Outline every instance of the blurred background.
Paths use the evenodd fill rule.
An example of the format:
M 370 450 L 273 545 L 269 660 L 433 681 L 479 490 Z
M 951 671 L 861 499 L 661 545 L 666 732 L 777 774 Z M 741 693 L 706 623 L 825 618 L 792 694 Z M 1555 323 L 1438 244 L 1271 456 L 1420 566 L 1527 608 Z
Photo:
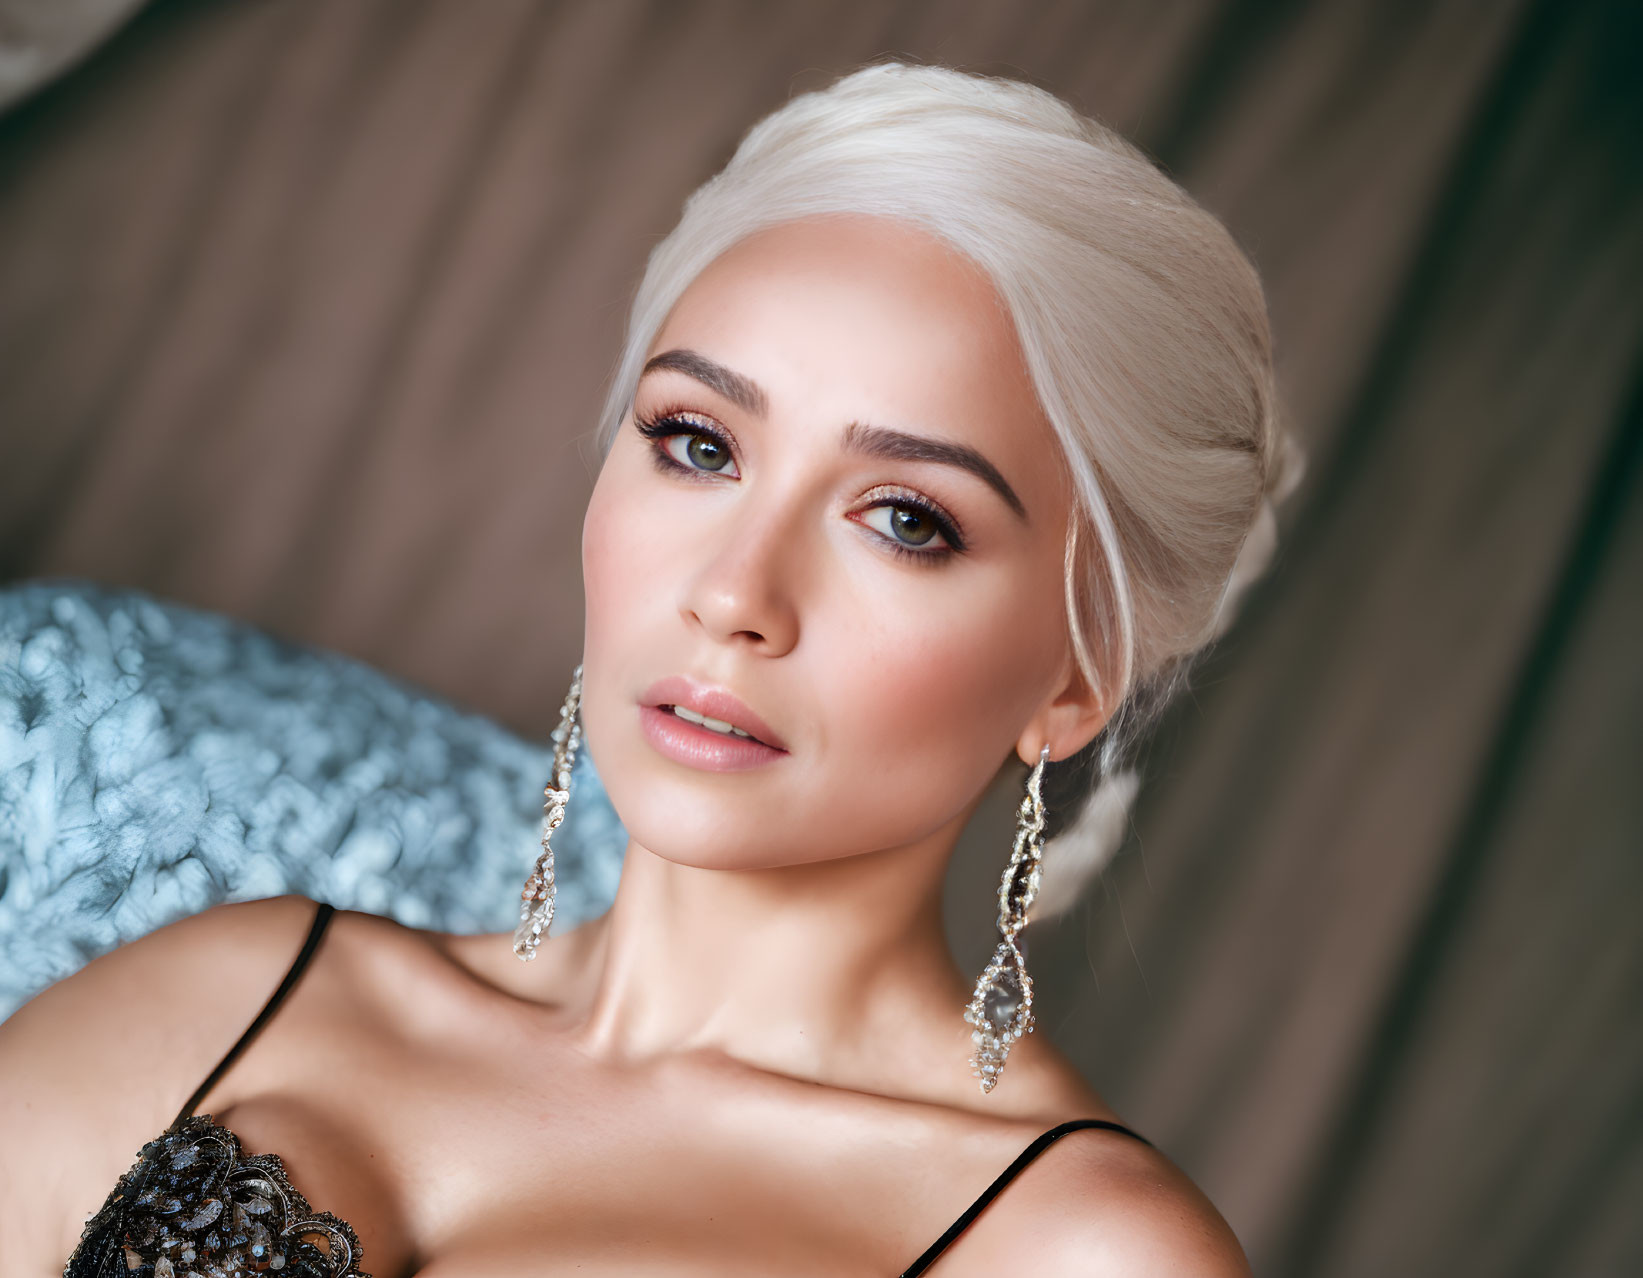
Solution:
M 1560 0 L 1095 3 L 428 0 L 2 0 L 0 41 L 0 582 L 65 574 L 144 589 L 356 656 L 540 740 L 552 726 L 580 645 L 579 528 L 595 472 L 594 417 L 645 254 L 756 117 L 870 58 L 896 54 L 1033 80 L 1129 135 L 1233 229 L 1267 280 L 1288 414 L 1312 464 L 1286 510 L 1280 559 L 1154 745 L 1130 843 L 1084 910 L 1031 938 L 1045 1024 L 1114 1105 L 1203 1184 L 1267 1276 L 1643 1274 L 1643 5 Z M 1016 795 L 995 795 L 969 831 L 949 889 L 952 943 L 968 969 L 981 965 Z

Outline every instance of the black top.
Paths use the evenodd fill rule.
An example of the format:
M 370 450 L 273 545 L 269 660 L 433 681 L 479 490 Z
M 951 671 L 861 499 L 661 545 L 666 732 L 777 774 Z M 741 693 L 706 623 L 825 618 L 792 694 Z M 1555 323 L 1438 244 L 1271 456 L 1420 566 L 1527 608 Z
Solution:
M 1150 1145 L 1150 1141 L 1123 1125 L 1100 1119 L 1078 1119 L 1062 1123 L 1041 1134 L 1018 1156 L 939 1238 L 904 1271 L 899 1278 L 910 1278 L 924 1272 L 934 1261 L 976 1218 L 1012 1180 L 1057 1139 L 1069 1132 L 1086 1128 L 1097 1128 L 1118 1132 Z
M 362 1251 L 354 1230 L 332 1214 L 314 1211 L 290 1182 L 278 1155 L 245 1155 L 235 1134 L 206 1116 L 195 1116 L 195 1108 L 262 1030 L 300 980 L 335 912 L 330 904 L 320 903 L 306 938 L 279 986 L 253 1021 L 186 1102 L 166 1132 L 144 1146 L 135 1162 L 90 1221 L 64 1270 L 65 1278 L 175 1278 L 218 1262 L 225 1269 L 253 1270 L 283 1278 L 369 1278 L 358 1266 Z M 921 1275 L 1017 1175 L 1063 1134 L 1086 1128 L 1101 1128 L 1151 1144 L 1126 1126 L 1100 1119 L 1077 1119 L 1060 1124 L 1038 1136 L 900 1277 Z

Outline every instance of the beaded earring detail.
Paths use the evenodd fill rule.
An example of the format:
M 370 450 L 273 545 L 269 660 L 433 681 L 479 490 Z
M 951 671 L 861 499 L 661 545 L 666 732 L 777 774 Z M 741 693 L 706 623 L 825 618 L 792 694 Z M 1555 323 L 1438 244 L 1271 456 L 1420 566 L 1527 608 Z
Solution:
M 520 917 L 514 933 L 513 950 L 522 961 L 533 960 L 541 940 L 551 925 L 555 908 L 554 857 L 549 838 L 563 819 L 569 796 L 570 777 L 581 738 L 581 728 L 577 720 L 581 696 L 582 664 L 574 669 L 571 685 L 561 709 L 560 723 L 553 733 L 554 759 L 552 780 L 545 789 L 544 824 L 540 853 L 522 890 Z
M 1041 793 L 1042 774 L 1051 749 L 1046 744 L 1028 778 L 1026 792 L 1019 808 L 1017 828 L 1011 856 L 1001 878 L 997 924 L 1000 940 L 990 962 L 981 974 L 963 1018 L 976 1027 L 971 1036 L 976 1048 L 969 1063 L 985 1095 L 997 1084 L 1013 1042 L 1034 1029 L 1032 983 L 1018 936 L 1025 925 L 1040 884 L 1045 814 Z

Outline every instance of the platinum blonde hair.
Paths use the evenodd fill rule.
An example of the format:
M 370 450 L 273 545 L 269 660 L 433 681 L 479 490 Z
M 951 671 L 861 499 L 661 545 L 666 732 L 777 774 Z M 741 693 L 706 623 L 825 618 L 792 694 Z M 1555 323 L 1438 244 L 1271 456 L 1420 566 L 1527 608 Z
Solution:
M 1273 507 L 1300 478 L 1302 455 L 1279 423 L 1269 324 L 1259 275 L 1225 228 L 1129 141 L 1041 88 L 936 66 L 873 64 L 787 103 L 751 128 L 724 169 L 690 195 L 678 225 L 650 254 L 599 426 L 599 442 L 607 451 L 628 411 L 650 346 L 679 297 L 703 269 L 740 240 L 770 226 L 811 216 L 852 213 L 906 220 L 947 242 L 986 271 L 1011 316 L 1043 411 L 1060 442 L 1076 499 L 1065 542 L 1065 613 L 1079 670 L 1115 709 L 1104 729 L 1065 774 L 1082 777 L 1070 803 L 1055 803 L 1035 919 L 1065 910 L 1122 841 L 1139 778 L 1124 762 L 1186 679 L 1190 666 L 1229 625 L 1240 593 L 1265 569 L 1277 542 Z

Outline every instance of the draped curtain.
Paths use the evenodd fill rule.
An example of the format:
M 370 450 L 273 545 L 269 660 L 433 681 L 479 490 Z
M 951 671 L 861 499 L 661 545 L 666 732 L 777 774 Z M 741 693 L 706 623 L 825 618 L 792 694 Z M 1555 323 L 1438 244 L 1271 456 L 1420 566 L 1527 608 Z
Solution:
M 62 573 L 133 585 L 351 653 L 535 736 L 548 731 L 581 643 L 578 531 L 597 462 L 590 431 L 638 270 L 686 196 L 761 113 L 865 60 L 895 54 L 1032 79 L 1130 135 L 1235 231 L 1267 281 L 1288 420 L 1311 456 L 1307 480 L 1283 512 L 1280 557 L 1152 747 L 1129 844 L 1083 910 L 1031 937 L 1046 1026 L 1114 1105 L 1199 1180 L 1236 1228 L 1264 1275 L 1599 1275 L 1643 1272 L 1643 603 L 1643 10 L 1594 0 L 948 2 L 173 0 L 148 6 L 95 54 L 0 117 L 0 581 Z M 1015 795 L 997 794 L 968 830 L 948 891 L 952 943 L 967 967 L 981 964 Z

